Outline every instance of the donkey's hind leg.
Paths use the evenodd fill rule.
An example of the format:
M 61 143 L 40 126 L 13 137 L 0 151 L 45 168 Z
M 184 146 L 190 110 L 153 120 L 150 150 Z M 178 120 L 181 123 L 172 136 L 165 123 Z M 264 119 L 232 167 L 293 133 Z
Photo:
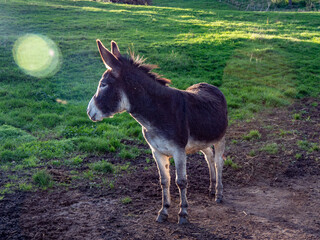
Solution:
M 210 177 L 209 195 L 209 197 L 214 197 L 215 195 L 214 184 L 215 186 L 215 175 L 216 177 L 215 170 L 216 172 L 215 167 L 213 149 L 210 147 L 207 148 L 200 151 L 204 154 L 204 156 L 206 161 L 208 165 Z
M 225 148 L 225 137 L 223 137 L 220 141 L 214 144 L 215 151 L 215 155 L 214 162 L 215 160 L 216 179 L 216 191 L 215 200 L 217 203 L 221 203 L 222 202 L 223 194 L 222 174 L 223 165 L 224 163 L 223 159 L 223 155 Z

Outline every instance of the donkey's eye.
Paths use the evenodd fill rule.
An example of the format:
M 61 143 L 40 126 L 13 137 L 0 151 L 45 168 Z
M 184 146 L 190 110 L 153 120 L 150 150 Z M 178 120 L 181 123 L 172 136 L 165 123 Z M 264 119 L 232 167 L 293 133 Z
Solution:
M 107 86 L 107 83 L 103 82 L 101 82 L 100 85 L 101 89 L 102 88 Z

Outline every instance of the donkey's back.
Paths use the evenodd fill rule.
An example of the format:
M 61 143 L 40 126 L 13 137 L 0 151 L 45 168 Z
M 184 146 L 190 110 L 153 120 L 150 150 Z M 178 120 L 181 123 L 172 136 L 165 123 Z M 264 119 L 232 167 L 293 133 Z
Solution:
M 224 96 L 220 90 L 216 87 L 206 83 L 200 83 L 194 85 L 190 87 L 185 91 L 186 107 L 186 114 L 189 130 L 190 131 L 189 135 L 193 141 L 206 142 L 210 142 L 219 141 L 225 134 L 227 127 L 228 123 L 227 114 L 227 105 L 226 100 Z

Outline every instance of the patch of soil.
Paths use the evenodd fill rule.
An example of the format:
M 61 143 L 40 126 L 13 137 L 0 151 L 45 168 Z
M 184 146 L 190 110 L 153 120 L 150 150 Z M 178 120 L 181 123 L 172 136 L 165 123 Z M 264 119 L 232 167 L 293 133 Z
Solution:
M 24 239 L 24 235 L 22 232 L 20 225 L 21 210 L 26 196 L 28 194 L 24 193 L 20 193 L 19 191 L 19 193 L 7 195 L 5 199 L 3 199 L 0 203 L 0 239 L 10 239 L 14 240 L 19 239 Z
M 189 155 L 187 164 L 188 184 L 189 215 L 191 223 L 183 226 L 178 225 L 179 197 L 178 190 L 174 183 L 171 184 L 172 202 L 168 222 L 161 224 L 154 222 L 161 205 L 161 192 L 158 173 L 155 163 L 147 163 L 145 159 L 152 157 L 146 154 L 131 161 L 131 170 L 116 177 L 113 188 L 101 188 L 83 181 L 68 189 L 59 188 L 33 193 L 17 193 L 6 196 L 0 203 L 0 239 L 175 239 L 320 239 L 320 153 L 319 149 L 320 109 L 320 101 L 317 106 L 314 99 L 305 99 L 286 109 L 278 109 L 263 113 L 248 122 L 236 122 L 228 129 L 226 156 L 238 165 L 238 169 L 225 165 L 223 174 L 224 190 L 224 200 L 222 204 L 217 204 L 208 197 L 209 175 L 207 165 L 201 154 Z M 68 183 L 67 171 L 51 169 L 55 178 Z M 258 139 L 246 140 L 242 138 L 251 130 L 258 130 L 262 136 Z M 299 120 L 292 119 L 295 113 L 301 115 Z M 171 166 L 171 177 L 174 181 L 174 166 Z M 272 146 L 273 151 L 266 150 L 266 146 Z M 129 146 L 136 143 L 128 141 Z M 122 201 L 125 197 L 131 201 Z M 111 157 L 110 162 L 117 161 Z

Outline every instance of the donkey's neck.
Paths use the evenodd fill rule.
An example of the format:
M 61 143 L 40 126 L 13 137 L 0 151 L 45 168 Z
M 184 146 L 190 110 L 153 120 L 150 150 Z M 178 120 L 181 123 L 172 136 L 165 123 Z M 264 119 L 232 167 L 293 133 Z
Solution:
M 166 116 L 172 112 L 172 103 L 179 90 L 162 85 L 154 80 L 145 78 L 138 81 L 129 80 L 126 85 L 126 94 L 128 99 L 130 103 L 130 110 L 129 112 L 133 118 L 139 122 L 142 126 L 148 129 L 152 126 L 157 125 L 162 121 L 165 121 Z

